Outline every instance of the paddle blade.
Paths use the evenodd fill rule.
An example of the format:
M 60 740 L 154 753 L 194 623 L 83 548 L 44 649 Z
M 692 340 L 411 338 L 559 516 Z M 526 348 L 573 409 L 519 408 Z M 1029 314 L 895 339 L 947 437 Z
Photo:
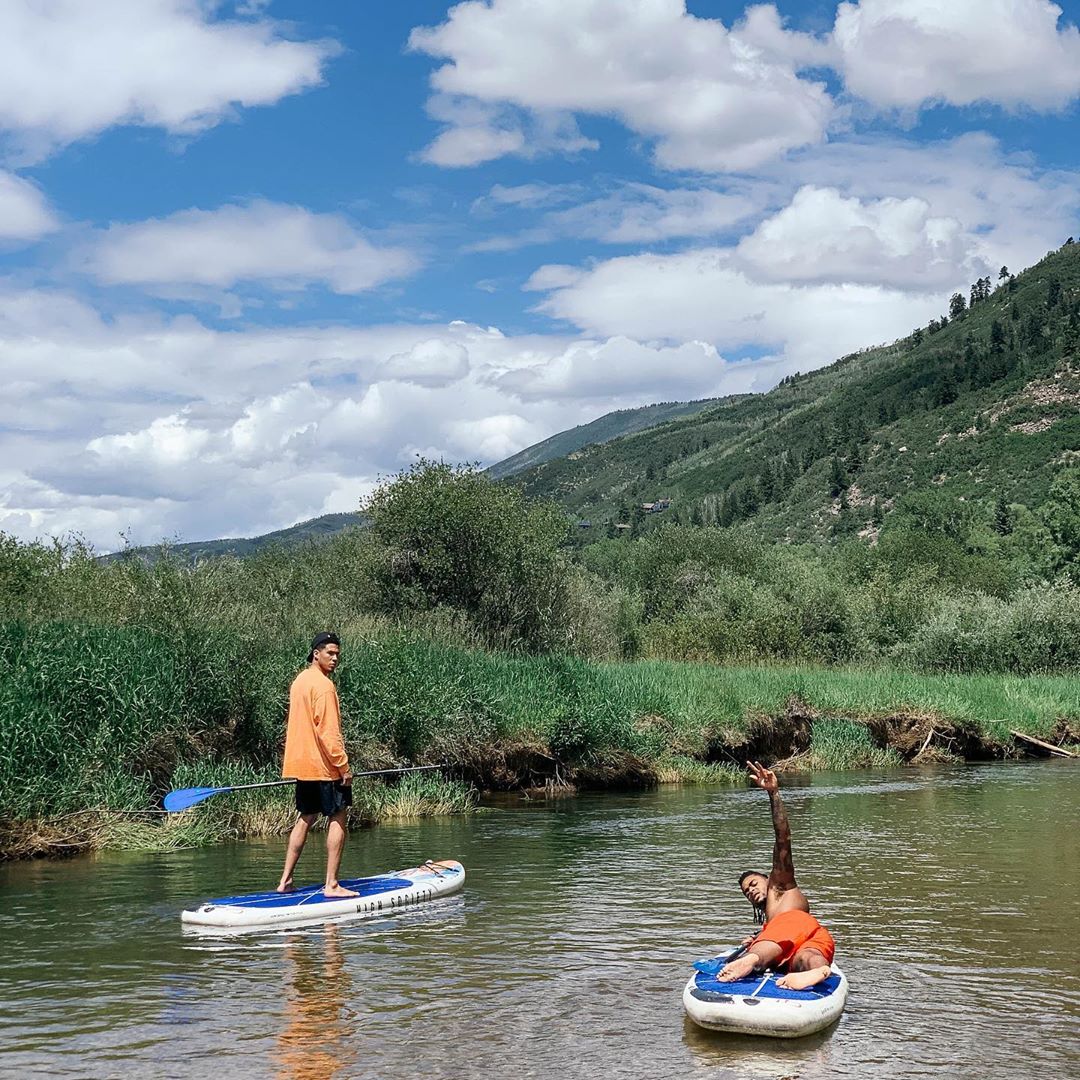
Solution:
M 197 787 L 171 791 L 165 797 L 163 805 L 166 811 L 172 813 L 183 811 L 217 794 L 233 790 L 228 787 Z

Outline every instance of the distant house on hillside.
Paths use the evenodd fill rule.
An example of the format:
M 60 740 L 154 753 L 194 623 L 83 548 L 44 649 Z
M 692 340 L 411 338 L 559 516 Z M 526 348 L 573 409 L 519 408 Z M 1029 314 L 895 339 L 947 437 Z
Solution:
M 641 509 L 648 513 L 656 513 L 661 512 L 670 508 L 671 502 L 670 497 L 664 497 L 653 502 L 641 504 Z
M 578 522 L 578 528 L 591 528 L 591 521 L 587 520 L 582 520 Z

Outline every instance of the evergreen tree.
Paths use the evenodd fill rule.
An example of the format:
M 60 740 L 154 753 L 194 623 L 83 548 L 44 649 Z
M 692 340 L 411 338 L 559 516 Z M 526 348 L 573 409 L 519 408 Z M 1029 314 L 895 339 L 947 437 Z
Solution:
M 998 319 L 992 320 L 990 336 L 990 349 L 992 353 L 1000 354 L 1005 351 L 1006 343 L 1006 337 L 1004 328 Z
M 830 466 L 829 483 L 829 493 L 831 497 L 835 497 L 845 490 L 848 486 L 849 481 L 843 465 L 838 455 L 834 454 L 831 460 Z
M 1013 513 L 1003 496 L 999 496 L 995 503 L 993 527 L 998 534 L 1004 536 L 1012 533 L 1014 526 L 1014 520 Z
M 962 293 L 956 292 L 951 297 L 949 303 L 949 314 L 950 318 L 955 319 L 961 317 L 966 309 L 966 304 L 965 299 Z

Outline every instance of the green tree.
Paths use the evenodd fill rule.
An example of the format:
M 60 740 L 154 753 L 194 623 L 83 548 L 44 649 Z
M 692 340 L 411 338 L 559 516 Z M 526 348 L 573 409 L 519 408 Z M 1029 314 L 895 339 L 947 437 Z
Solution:
M 373 536 L 380 550 L 374 573 L 383 608 L 394 613 L 447 607 L 466 613 L 493 644 L 541 649 L 557 645 L 564 631 L 568 596 L 568 570 L 560 548 L 567 538 L 570 523 L 564 512 L 554 504 L 529 500 L 519 489 L 497 483 L 470 466 L 456 466 L 421 460 L 380 487 L 366 503 Z
M 961 317 L 966 309 L 966 302 L 962 293 L 956 292 L 951 297 L 949 303 L 949 318 L 954 319 Z
M 848 476 L 838 455 L 834 454 L 830 462 L 829 485 L 829 493 L 831 497 L 836 497 L 846 490 L 849 485 Z
M 1080 577 L 1080 469 L 1072 468 L 1061 472 L 1051 485 L 1048 498 L 1042 509 L 1042 517 L 1055 545 L 1055 562 L 1058 568 L 1066 571 L 1073 577 Z
M 1003 536 L 1011 534 L 1014 527 L 1014 516 L 1012 510 L 1002 495 L 995 501 L 993 527 L 995 532 Z

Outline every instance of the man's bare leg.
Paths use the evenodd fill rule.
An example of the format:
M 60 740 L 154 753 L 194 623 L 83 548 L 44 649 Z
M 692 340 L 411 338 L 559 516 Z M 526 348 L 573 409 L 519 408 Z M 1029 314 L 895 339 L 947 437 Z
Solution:
M 822 953 L 815 949 L 807 947 L 799 951 L 789 965 L 789 973 L 777 981 L 778 986 L 794 990 L 806 989 L 818 984 L 828 977 L 832 968 Z
M 277 892 L 290 892 L 293 888 L 293 872 L 305 845 L 308 833 L 317 818 L 317 814 L 305 814 L 299 816 L 291 831 L 288 839 L 285 863 L 279 884 L 276 889 Z
M 342 887 L 337 880 L 345 840 L 346 830 L 345 825 L 348 812 L 346 808 L 333 815 L 329 821 L 327 839 L 327 869 L 324 896 L 346 898 L 360 895 L 356 892 Z
M 762 941 L 755 944 L 751 950 L 724 966 L 718 974 L 717 979 L 721 981 L 733 981 L 747 977 L 757 971 L 766 969 L 779 958 L 783 950 L 779 945 L 773 942 Z

